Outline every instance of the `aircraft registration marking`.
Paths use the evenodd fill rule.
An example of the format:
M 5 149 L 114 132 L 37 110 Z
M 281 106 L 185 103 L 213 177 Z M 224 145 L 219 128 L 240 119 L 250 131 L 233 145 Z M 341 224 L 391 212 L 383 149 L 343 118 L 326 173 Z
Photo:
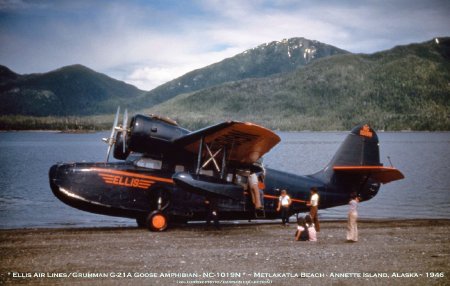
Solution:
M 221 146 L 226 146 L 233 145 L 236 147 L 251 141 L 254 140 L 260 136 L 256 135 L 255 135 L 232 130 L 232 131 L 222 135 L 214 140 L 213 142 L 218 145 Z

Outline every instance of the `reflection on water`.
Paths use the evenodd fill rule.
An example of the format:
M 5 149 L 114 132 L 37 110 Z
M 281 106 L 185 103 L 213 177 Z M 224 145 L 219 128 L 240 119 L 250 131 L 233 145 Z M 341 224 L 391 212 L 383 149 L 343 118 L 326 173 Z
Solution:
M 54 197 L 48 184 L 48 169 L 57 162 L 104 161 L 106 156 L 106 145 L 101 142 L 101 137 L 107 137 L 107 133 L 75 134 L 67 134 L 52 132 L 1 132 L 0 137 L 0 228 L 96 226 L 134 226 L 135 222 L 129 219 L 90 214 L 67 206 Z M 406 179 L 385 185 L 374 199 L 360 204 L 359 212 L 360 218 L 450 218 L 450 133 L 408 133 L 379 133 L 381 161 L 386 165 L 390 165 L 388 155 L 394 165 L 404 173 Z M 311 174 L 323 168 L 329 161 L 348 132 L 279 132 L 282 140 L 265 158 L 265 164 L 272 168 L 298 174 Z M 346 218 L 347 206 L 320 211 L 322 219 Z

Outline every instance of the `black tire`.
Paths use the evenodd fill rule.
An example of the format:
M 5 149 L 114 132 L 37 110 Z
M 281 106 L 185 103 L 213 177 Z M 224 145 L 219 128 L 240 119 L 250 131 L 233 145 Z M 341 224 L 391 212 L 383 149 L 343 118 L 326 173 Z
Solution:
M 166 215 L 163 212 L 159 211 L 153 211 L 147 216 L 146 223 L 147 228 L 151 231 L 158 231 L 158 232 L 166 230 L 168 226 L 168 219 Z

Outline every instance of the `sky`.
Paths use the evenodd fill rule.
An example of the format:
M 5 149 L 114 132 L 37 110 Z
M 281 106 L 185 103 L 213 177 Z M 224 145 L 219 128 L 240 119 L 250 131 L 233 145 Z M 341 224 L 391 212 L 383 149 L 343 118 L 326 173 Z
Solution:
M 329 0 L 161 0 L 76 0 L 0 0 L 0 64 L 20 74 L 43 73 L 73 64 L 81 64 L 119 80 L 132 84 L 143 90 L 150 90 L 195 69 L 201 68 L 266 43 L 296 37 L 301 37 L 322 42 L 355 53 L 372 53 L 389 49 L 395 46 L 428 41 L 435 37 L 450 36 L 450 0 L 345 0 L 341 1 Z

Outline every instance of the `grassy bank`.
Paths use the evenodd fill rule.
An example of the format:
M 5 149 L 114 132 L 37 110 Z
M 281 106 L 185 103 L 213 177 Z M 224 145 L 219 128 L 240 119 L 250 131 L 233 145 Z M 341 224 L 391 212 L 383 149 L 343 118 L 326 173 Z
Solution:
M 111 128 L 113 117 L 112 115 L 98 116 L 74 117 L 76 116 L 66 117 L 53 117 L 55 116 L 40 117 L 28 116 L 15 115 L 11 116 L 0 116 L 0 130 L 46 130 L 77 131 L 90 131 L 105 130 Z

